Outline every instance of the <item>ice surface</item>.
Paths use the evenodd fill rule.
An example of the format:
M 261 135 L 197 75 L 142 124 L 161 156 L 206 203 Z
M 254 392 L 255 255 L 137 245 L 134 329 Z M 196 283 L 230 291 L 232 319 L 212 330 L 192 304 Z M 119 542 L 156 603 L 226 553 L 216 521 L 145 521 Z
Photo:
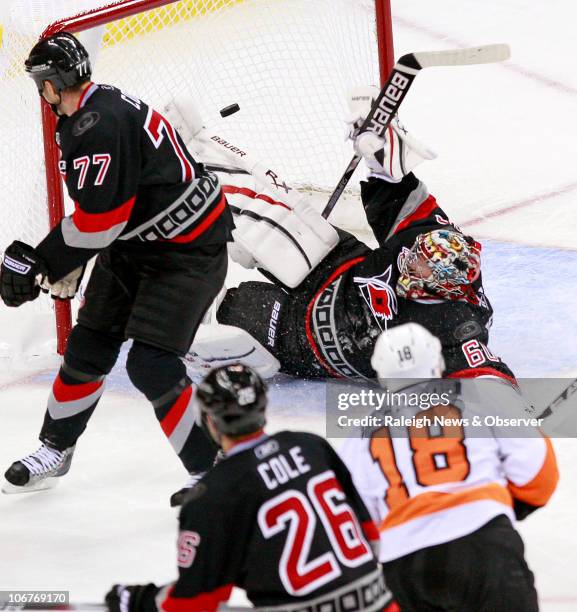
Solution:
M 404 104 L 402 118 L 413 133 L 438 150 L 439 159 L 418 171 L 447 212 L 483 243 L 484 280 L 496 313 L 490 346 L 521 376 L 574 375 L 577 368 L 577 314 L 573 301 L 577 283 L 577 225 L 575 212 L 577 143 L 576 132 L 577 72 L 574 67 L 577 8 L 573 0 L 530 3 L 523 0 L 393 0 L 397 53 L 499 42 L 511 43 L 513 58 L 504 65 L 424 70 Z M 120 363 L 109 378 L 107 391 L 78 447 L 71 472 L 56 490 L 22 496 L 0 496 L 0 587 L 14 589 L 70 589 L 74 601 L 97 601 L 113 582 L 169 581 L 175 574 L 174 552 L 176 513 L 168 507 L 168 496 L 184 482 L 186 476 L 160 430 L 148 403 L 131 388 Z M 574 510 L 577 499 L 577 453 L 573 439 L 554 440 L 561 468 L 561 484 L 550 505 L 518 526 L 526 542 L 528 560 L 536 575 L 543 610 L 577 610 L 577 588 L 573 576 L 577 561 Z M 41 361 L 16 364 L 6 362 L 0 376 L 0 467 L 34 449 L 55 365 Z M 324 384 L 277 377 L 271 385 L 271 431 L 287 427 L 323 432 Z M 18 330 L 18 316 L 13 314 L 0 333 L 0 344 L 12 342 Z M 358 215 L 358 209 L 343 202 L 337 215 Z M 245 274 L 234 270 L 229 281 L 235 283 Z

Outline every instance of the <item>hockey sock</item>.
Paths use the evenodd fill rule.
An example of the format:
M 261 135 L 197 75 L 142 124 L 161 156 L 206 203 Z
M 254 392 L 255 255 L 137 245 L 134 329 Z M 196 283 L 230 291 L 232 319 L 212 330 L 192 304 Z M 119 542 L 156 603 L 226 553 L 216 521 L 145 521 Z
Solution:
M 40 433 L 40 439 L 55 448 L 62 451 L 75 445 L 77 440 L 83 432 L 104 390 L 104 377 L 95 377 L 74 371 L 74 376 L 64 363 L 59 372 L 50 395 L 42 429 Z
M 163 430 L 188 472 L 206 471 L 212 464 L 216 455 L 217 447 L 201 427 L 199 418 L 193 406 L 193 390 L 184 365 L 176 354 L 135 340 L 127 358 L 127 372 L 132 382 L 152 403 L 157 417 Z
M 189 379 L 185 378 L 174 388 L 166 394 L 153 402 L 154 410 L 163 431 L 189 473 L 206 471 L 213 465 L 217 450 L 217 446 L 205 432 L 200 423 L 200 418 L 194 406 L 193 389 Z
M 104 390 L 105 375 L 109 373 L 116 361 L 122 343 L 122 339 L 89 329 L 81 325 L 76 325 L 70 336 L 63 364 L 54 383 L 40 436 L 41 440 L 62 451 L 74 445 L 84 430 Z

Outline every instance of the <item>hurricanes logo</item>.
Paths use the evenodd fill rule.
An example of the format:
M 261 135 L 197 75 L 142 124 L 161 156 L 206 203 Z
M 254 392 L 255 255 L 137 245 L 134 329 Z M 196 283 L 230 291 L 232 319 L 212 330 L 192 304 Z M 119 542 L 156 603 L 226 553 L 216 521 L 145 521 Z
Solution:
M 367 278 L 361 277 L 355 277 L 354 281 L 359 285 L 359 289 L 365 301 L 371 310 L 379 326 L 383 329 L 381 322 L 384 322 L 384 329 L 386 329 L 386 322 L 392 320 L 398 312 L 397 299 L 394 291 L 390 284 L 392 269 L 391 264 L 382 275 Z

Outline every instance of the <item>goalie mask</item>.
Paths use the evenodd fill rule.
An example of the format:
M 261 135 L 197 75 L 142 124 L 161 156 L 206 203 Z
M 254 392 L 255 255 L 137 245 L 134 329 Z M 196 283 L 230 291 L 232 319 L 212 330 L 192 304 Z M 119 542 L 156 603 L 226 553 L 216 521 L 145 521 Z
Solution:
M 398 295 L 408 299 L 446 299 L 454 301 L 465 301 L 475 305 L 479 303 L 479 299 L 472 285 L 480 273 L 480 259 L 481 245 L 470 237 L 464 236 L 456 231 L 443 229 L 433 231 L 419 235 L 412 248 L 401 255 L 399 265 L 400 274 L 396 289 Z
M 202 415 L 210 415 L 218 432 L 223 435 L 238 436 L 251 434 L 263 428 L 266 422 L 265 411 L 267 403 L 266 384 L 254 370 L 242 364 L 236 364 L 219 367 L 209 373 L 198 387 L 196 395 Z

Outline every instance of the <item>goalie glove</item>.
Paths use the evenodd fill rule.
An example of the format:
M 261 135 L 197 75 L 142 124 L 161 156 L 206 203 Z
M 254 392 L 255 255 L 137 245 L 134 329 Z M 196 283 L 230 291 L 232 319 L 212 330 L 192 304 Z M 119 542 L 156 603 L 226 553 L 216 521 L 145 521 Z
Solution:
M 14 241 L 5 251 L 0 271 L 0 296 L 5 304 L 10 307 L 17 307 L 28 301 L 32 301 L 37 298 L 40 292 L 39 284 L 48 274 L 47 266 L 42 259 L 36 252 L 34 248 L 20 241 Z
M 356 152 L 363 157 L 370 171 L 370 176 L 375 176 L 391 182 L 398 182 L 418 165 L 424 161 L 435 159 L 436 153 L 417 140 L 406 130 L 397 117 L 393 119 L 383 138 L 369 131 L 358 133 L 370 111 L 375 98 L 379 93 L 378 89 L 371 87 L 353 88 L 349 97 L 348 137 L 354 141 L 354 147 Z
M 74 297 L 80 285 L 85 269 L 85 265 L 74 270 L 60 280 L 51 284 L 46 276 L 41 283 L 41 288 L 44 292 L 49 293 L 54 300 L 69 300 Z
M 380 92 L 376 87 L 370 86 L 356 87 L 350 90 L 348 98 L 348 105 L 349 113 L 345 120 L 347 124 L 347 139 L 353 140 L 357 137 L 358 133 L 370 111 L 375 100 L 378 96 Z

